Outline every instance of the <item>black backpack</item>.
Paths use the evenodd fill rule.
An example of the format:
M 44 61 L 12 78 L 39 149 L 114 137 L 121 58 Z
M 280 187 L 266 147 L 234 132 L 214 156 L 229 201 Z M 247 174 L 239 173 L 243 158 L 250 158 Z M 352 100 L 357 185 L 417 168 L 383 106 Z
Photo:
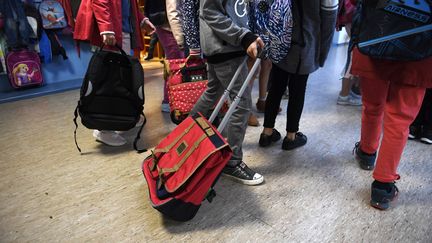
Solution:
M 86 128 L 92 129 L 118 131 L 126 131 L 135 127 L 140 118 L 140 114 L 144 116 L 144 122 L 138 132 L 134 142 L 134 148 L 139 152 L 143 152 L 146 150 L 138 150 L 136 144 L 146 120 L 143 111 L 144 99 L 144 75 L 142 67 L 138 59 L 128 56 L 121 48 L 117 46 L 121 53 L 103 50 L 103 45 L 100 50 L 95 52 L 90 61 L 80 91 L 80 99 L 74 113 L 74 122 L 76 127 L 74 132 L 75 142 L 78 149 L 81 152 L 76 140 L 76 132 L 78 125 L 76 121 L 79 113 L 82 123 Z
M 356 44 L 360 52 L 371 57 L 378 59 L 401 61 L 412 61 L 424 59 L 432 55 L 432 32 L 431 28 L 432 20 L 432 0 L 426 0 L 359 0 L 357 3 L 357 9 L 353 19 L 350 49 Z M 414 34 L 402 35 L 402 33 L 412 32 L 417 29 L 422 30 L 426 30 Z

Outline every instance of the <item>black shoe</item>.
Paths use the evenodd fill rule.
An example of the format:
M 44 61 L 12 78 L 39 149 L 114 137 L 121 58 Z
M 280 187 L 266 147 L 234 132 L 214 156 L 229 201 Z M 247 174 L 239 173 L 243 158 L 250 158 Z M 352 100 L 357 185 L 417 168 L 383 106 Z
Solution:
M 145 59 L 144 57 L 144 60 L 149 61 L 154 58 L 153 57 L 153 56 L 148 55 Z
M 286 136 L 284 139 L 282 145 L 282 149 L 285 150 L 291 150 L 304 145 L 307 143 L 307 139 L 306 135 L 302 134 L 301 132 L 297 132 L 294 140 L 289 140 Z
M 418 138 L 421 132 L 421 127 L 419 126 L 411 125 L 409 128 L 409 132 L 408 139 L 414 139 Z
M 420 136 L 420 141 L 423 143 L 428 144 L 432 144 L 432 129 L 428 129 L 425 127 L 423 127 L 422 132 Z
M 223 174 L 243 184 L 250 185 L 256 185 L 260 184 L 264 181 L 264 177 L 261 175 L 255 172 L 251 169 L 242 161 L 242 162 L 235 166 L 236 167 L 225 166 L 223 170 Z
M 353 150 L 358 158 L 360 167 L 365 170 L 373 170 L 376 158 L 376 152 L 373 154 L 367 154 L 363 152 L 360 148 L 360 142 L 357 142 Z
M 272 143 L 277 141 L 281 138 L 281 134 L 275 129 L 273 128 L 272 134 L 271 135 L 267 135 L 263 133 L 261 133 L 259 141 L 259 145 L 262 147 L 266 147 L 270 145 Z
M 382 210 L 386 210 L 390 207 L 390 203 L 394 201 L 397 199 L 399 192 L 398 188 L 396 187 L 394 182 L 392 183 L 383 183 L 375 180 L 372 184 L 371 189 L 371 198 L 370 205 L 375 208 Z

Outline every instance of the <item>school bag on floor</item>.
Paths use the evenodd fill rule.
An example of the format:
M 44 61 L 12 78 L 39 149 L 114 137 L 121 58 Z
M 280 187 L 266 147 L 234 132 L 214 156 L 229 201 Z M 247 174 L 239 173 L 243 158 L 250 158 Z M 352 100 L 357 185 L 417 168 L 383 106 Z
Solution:
M 361 53 L 377 59 L 400 61 L 414 61 L 423 59 L 432 56 L 432 2 L 428 0 L 380 0 L 376 1 L 366 0 L 359 0 L 357 3 L 357 9 L 353 19 L 352 34 L 350 45 L 350 50 L 356 45 Z M 426 27 L 424 31 L 404 36 L 400 33 L 405 33 L 417 29 L 421 29 Z M 370 45 L 361 45 L 372 40 L 376 40 L 381 38 L 386 40 Z
M 77 149 L 81 152 L 76 139 L 76 132 L 78 125 L 76 120 L 78 115 L 81 117 L 81 121 L 84 126 L 90 129 L 117 131 L 126 131 L 134 128 L 139 120 L 141 115 L 145 117 L 143 111 L 144 99 L 144 75 L 142 67 L 138 59 L 127 55 L 119 46 L 115 46 L 122 52 L 120 53 L 104 50 L 102 45 L 100 50 L 95 52 L 90 61 L 80 91 L 80 99 L 74 113 L 74 117 L 75 129 L 74 136 Z M 137 134 L 134 143 L 134 148 L 140 152 L 146 150 L 138 150 L 137 146 L 137 142 L 145 122 L 145 119 Z
M 250 72 L 217 129 L 212 124 L 220 110 L 229 96 L 237 75 L 233 77 L 224 94 L 217 104 L 211 116 L 208 120 L 200 114 L 188 117 L 182 122 L 152 150 L 150 155 L 143 161 L 142 168 L 143 174 L 147 182 L 151 204 L 154 208 L 166 216 L 178 221 L 187 221 L 193 218 L 200 208 L 202 201 L 206 199 L 211 202 L 216 195 L 213 188 L 223 169 L 233 154 L 227 142 L 220 133 L 224 128 L 242 98 L 243 93 L 260 65 L 261 59 L 257 59 Z M 238 70 L 246 65 L 246 57 L 244 62 L 239 66 Z
M 255 0 L 253 1 L 249 1 L 249 24 L 252 31 L 260 36 L 264 43 L 267 49 L 268 58 L 272 60 L 276 64 L 286 57 L 290 48 L 292 35 L 293 24 L 293 18 L 291 9 L 292 5 L 291 0 Z
M 11 86 L 16 89 L 32 86 L 39 86 L 43 84 L 43 77 L 42 75 L 40 58 L 36 52 L 26 49 L 20 49 L 18 50 L 13 50 L 8 53 L 6 57 L 6 63 L 8 74 L 8 76 Z

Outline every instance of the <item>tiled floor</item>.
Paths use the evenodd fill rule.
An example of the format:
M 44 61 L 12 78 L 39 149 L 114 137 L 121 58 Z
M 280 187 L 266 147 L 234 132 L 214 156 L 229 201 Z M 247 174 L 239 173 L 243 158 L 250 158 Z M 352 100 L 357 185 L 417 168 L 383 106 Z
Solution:
M 107 147 L 95 142 L 89 130 L 80 125 L 78 129 L 78 141 L 83 151 L 82 155 L 76 150 L 73 138 L 73 113 L 79 94 L 78 90 L 15 102 L 0 104 L 0 242 L 248 242 L 432 242 L 432 147 L 413 141 L 408 142 L 399 169 L 402 178 L 398 184 L 401 192 L 398 205 L 385 213 L 369 207 L 371 172 L 360 170 L 352 154 L 353 145 L 359 139 L 360 117 L 361 108 L 337 106 L 336 101 L 340 85 L 339 74 L 344 61 L 345 47 L 338 47 L 333 49 L 324 68 L 311 75 L 308 85 L 305 107 L 301 122 L 301 129 L 309 138 L 307 145 L 294 151 L 282 151 L 280 142 L 267 149 L 258 147 L 257 142 L 262 128 L 249 127 L 244 143 L 245 159 L 250 166 L 265 176 L 265 184 L 253 187 L 240 185 L 222 177 L 216 186 L 217 196 L 212 204 L 204 202 L 196 217 L 189 222 L 179 223 L 164 218 L 149 204 L 147 188 L 140 167 L 145 155 L 135 153 L 131 147 L 136 130 L 124 134 L 130 143 L 126 146 L 117 148 Z M 158 62 L 146 63 L 146 99 L 145 112 L 149 120 L 143 131 L 143 146 L 153 147 L 174 128 L 168 114 L 160 112 L 162 88 L 161 66 Z M 283 132 L 285 125 L 284 110 L 278 117 L 277 128 Z M 254 101 L 257 96 L 257 83 L 253 93 Z M 263 115 L 259 114 L 261 124 Z

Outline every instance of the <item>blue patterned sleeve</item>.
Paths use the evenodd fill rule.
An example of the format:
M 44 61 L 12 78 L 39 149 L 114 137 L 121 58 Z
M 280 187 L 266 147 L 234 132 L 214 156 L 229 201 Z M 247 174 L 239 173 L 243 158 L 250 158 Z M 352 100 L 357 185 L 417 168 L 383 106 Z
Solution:
M 200 45 L 199 22 L 199 0 L 182 0 L 183 20 L 183 28 L 185 36 L 185 40 L 187 45 L 189 49 L 200 49 Z

